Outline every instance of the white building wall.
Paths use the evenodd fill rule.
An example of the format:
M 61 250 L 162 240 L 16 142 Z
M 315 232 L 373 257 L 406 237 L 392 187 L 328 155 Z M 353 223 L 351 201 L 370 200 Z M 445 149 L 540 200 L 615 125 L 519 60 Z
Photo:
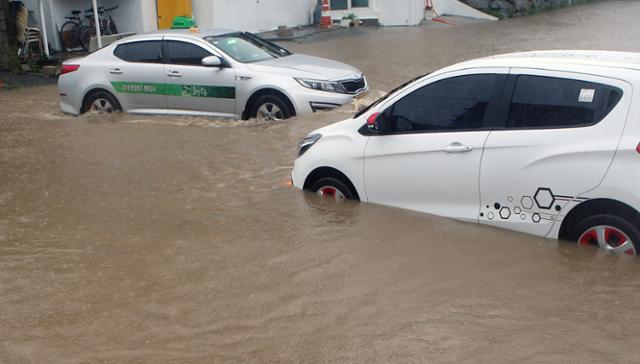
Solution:
M 355 15 L 360 19 L 379 19 L 382 4 L 388 1 L 394 2 L 392 0 L 369 0 L 369 7 L 361 8 L 363 7 L 357 7 L 345 10 L 331 10 L 330 15 L 334 21 L 342 19 L 346 15 L 353 13 Z
M 157 15 L 156 0 L 143 0 L 140 5 L 140 9 L 142 17 L 141 18 L 142 23 L 141 24 L 143 33 L 144 32 L 154 31 L 158 30 L 158 20 Z
M 196 0 L 192 0 L 193 12 L 195 19 L 200 27 L 211 27 L 253 31 L 263 31 L 276 29 L 279 25 L 285 25 L 291 27 L 310 24 L 312 19 L 312 11 L 315 4 L 315 0 Z
M 381 0 L 378 5 L 380 14 L 379 21 L 382 26 L 405 26 L 418 25 L 424 18 L 424 0 Z
M 499 20 L 495 17 L 480 11 L 465 4 L 457 0 L 432 0 L 432 4 L 434 9 L 438 15 L 447 15 L 460 16 L 493 21 Z
M 344 16 L 352 13 L 360 19 L 378 19 L 379 23 L 384 26 L 397 26 L 418 25 L 424 18 L 424 0 L 369 0 L 369 7 L 363 8 L 353 8 L 346 10 L 331 10 L 331 16 L 334 21 L 339 20 Z
M 198 26 L 203 28 L 208 27 L 214 27 L 214 11 L 213 13 L 214 5 L 214 0 L 192 0 L 192 10 L 193 16 Z
M 308 25 L 313 21 L 312 15 L 313 9 L 315 5 L 315 1 L 311 0 L 259 0 L 258 5 L 258 30 L 272 30 L 281 25 L 291 26 Z
M 257 2 L 254 0 L 202 0 L 205 1 L 214 1 L 212 18 L 209 22 L 212 27 L 239 30 L 254 31 L 258 31 L 258 15 Z M 194 15 L 198 15 L 194 8 Z

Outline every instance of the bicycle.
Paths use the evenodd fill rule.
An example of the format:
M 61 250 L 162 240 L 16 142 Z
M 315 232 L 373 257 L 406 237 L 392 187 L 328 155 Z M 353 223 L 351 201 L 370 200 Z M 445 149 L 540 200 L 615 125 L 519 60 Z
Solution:
M 112 11 L 117 9 L 118 7 L 117 5 L 111 8 L 103 8 L 103 11 L 106 16 L 104 18 L 104 23 L 105 21 L 104 27 L 111 35 L 118 34 L 118 30 L 114 20 L 113 19 L 112 15 Z
M 105 35 L 109 35 L 118 34 L 117 27 L 111 13 L 114 10 L 118 8 L 118 5 L 111 8 L 105 8 L 101 6 L 97 8 L 98 10 L 99 21 L 101 34 Z M 90 26 L 92 29 L 95 36 L 95 22 L 93 8 L 85 10 L 85 16 L 89 21 Z
M 82 42 L 82 35 L 87 27 L 84 22 L 79 16 L 82 12 L 79 10 L 74 10 L 71 12 L 72 16 L 70 17 L 65 17 L 68 21 L 63 24 L 59 31 L 61 40 L 63 45 L 67 50 L 82 47 L 85 51 L 89 49 L 88 48 L 88 43 Z

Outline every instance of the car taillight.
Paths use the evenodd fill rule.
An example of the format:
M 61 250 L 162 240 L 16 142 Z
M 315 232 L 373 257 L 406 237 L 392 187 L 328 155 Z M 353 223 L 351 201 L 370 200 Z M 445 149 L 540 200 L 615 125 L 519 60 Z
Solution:
M 380 114 L 380 112 L 376 112 L 372 114 L 371 114 L 367 120 L 367 124 L 369 128 L 373 128 L 375 127 L 375 123 L 377 118 Z
M 640 155 L 640 142 L 636 148 L 636 150 Z
M 80 65 L 74 64 L 63 64 L 61 68 L 61 73 L 62 75 L 73 72 L 79 69 L 80 67 Z

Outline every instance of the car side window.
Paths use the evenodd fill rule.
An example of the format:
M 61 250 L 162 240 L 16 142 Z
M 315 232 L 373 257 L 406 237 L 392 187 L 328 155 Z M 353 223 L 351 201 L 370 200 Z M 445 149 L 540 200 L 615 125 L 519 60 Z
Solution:
M 622 96 L 622 90 L 615 87 L 591 82 L 569 79 L 528 75 L 520 75 L 517 79 L 508 115 L 508 128 L 554 128 L 587 126 L 592 125 L 600 121 L 610 113 L 620 100 Z
M 435 132 L 465 130 L 474 130 L 486 127 L 485 117 L 489 103 L 493 96 L 499 77 L 495 74 L 474 74 L 454 77 L 434 82 L 414 91 L 397 102 L 385 111 L 384 115 L 389 124 L 389 131 L 399 133 L 422 132 Z
M 118 45 L 114 51 L 115 56 L 127 62 L 146 63 L 162 63 L 162 41 L 141 41 L 139 42 L 135 42 Z
M 166 41 L 167 59 L 168 64 L 183 65 L 202 66 L 202 59 L 212 55 L 212 53 L 197 45 L 185 42 L 177 41 Z

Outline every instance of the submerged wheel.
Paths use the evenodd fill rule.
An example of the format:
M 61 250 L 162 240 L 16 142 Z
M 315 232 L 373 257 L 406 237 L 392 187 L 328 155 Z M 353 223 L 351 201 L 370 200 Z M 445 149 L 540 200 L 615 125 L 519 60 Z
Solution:
M 279 121 L 287 119 L 293 116 L 293 112 L 287 104 L 281 97 L 273 95 L 266 95 L 259 98 L 254 105 L 251 112 L 251 116 L 258 119 L 260 121 Z
M 640 232 L 637 227 L 620 217 L 608 215 L 600 215 L 588 218 L 581 222 L 576 228 L 573 234 L 580 245 L 596 245 L 607 252 L 635 256 L 640 252 Z
M 327 177 L 319 179 L 312 187 L 310 190 L 320 196 L 337 200 L 351 199 L 355 199 L 355 194 L 345 183 L 340 180 L 333 177 Z
M 105 113 L 110 113 L 122 110 L 120 105 L 113 95 L 105 91 L 98 91 L 91 94 L 87 99 L 83 108 L 84 112 Z

